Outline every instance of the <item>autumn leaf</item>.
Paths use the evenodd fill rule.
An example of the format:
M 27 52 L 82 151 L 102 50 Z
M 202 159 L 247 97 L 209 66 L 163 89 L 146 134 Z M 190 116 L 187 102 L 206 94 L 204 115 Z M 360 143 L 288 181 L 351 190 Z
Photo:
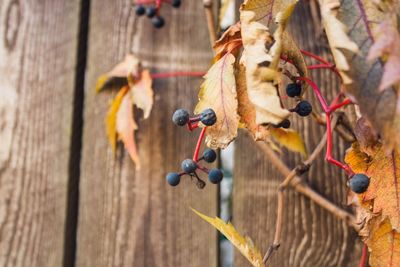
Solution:
M 213 47 L 216 55 L 215 56 L 214 61 L 218 60 L 227 53 L 231 53 L 237 56 L 238 52 L 238 47 L 239 49 L 242 45 L 241 34 L 241 29 L 240 22 L 237 23 L 229 27 L 215 43 Z
M 400 231 L 400 185 L 399 181 L 400 173 L 400 161 L 399 152 L 396 150 L 388 154 L 380 144 L 375 145 L 373 150 L 369 149 L 367 154 L 359 150 L 359 145 L 355 144 L 351 148 L 347 153 L 345 159 L 346 163 L 350 166 L 355 173 L 363 173 L 370 177 L 370 184 L 366 192 L 360 195 L 360 199 L 361 205 L 365 202 L 373 200 L 373 204 L 371 212 L 375 214 L 382 214 L 383 219 L 388 218 L 391 224 L 396 231 Z
M 379 216 L 379 217 L 371 219 L 368 223 L 367 227 L 369 228 L 369 235 L 365 238 L 365 242 L 368 246 L 370 251 L 370 257 L 369 262 L 372 267 L 400 266 L 400 233 L 394 230 L 388 219 L 384 220 Z
M 138 74 L 140 63 L 138 59 L 134 55 L 128 54 L 123 61 L 117 64 L 112 70 L 105 74 L 101 75 L 98 79 L 96 86 L 96 91 L 98 92 L 105 89 L 110 88 L 120 88 L 128 84 L 128 76 L 130 75 L 137 76 Z
M 220 25 L 221 23 L 221 22 L 224 18 L 227 12 L 228 8 L 232 3 L 233 5 L 233 1 L 231 0 L 221 0 L 221 2 L 219 8 L 219 13 L 218 20 Z
M 144 114 L 143 115 L 144 119 L 147 119 L 149 116 L 153 106 L 153 99 L 154 93 L 152 87 L 152 79 L 149 70 L 143 70 L 140 75 L 140 79 L 134 83 L 133 84 L 130 91 L 131 93 L 132 98 L 132 102 L 139 108 L 143 110 Z
M 375 5 L 374 1 L 366 0 L 344 0 L 340 2 L 337 0 L 319 0 L 326 33 L 327 33 L 330 45 L 335 53 L 334 57 L 337 68 L 340 70 L 345 82 L 345 89 L 346 93 L 353 102 L 359 105 L 361 113 L 370 121 L 376 131 L 383 137 L 385 145 L 390 149 L 396 144 L 400 144 L 400 135 L 396 134 L 400 131 L 400 121 L 398 101 L 398 96 L 395 89 L 389 88 L 383 91 L 379 90 L 379 85 L 382 79 L 383 73 L 383 68 L 382 61 L 377 59 L 372 61 L 367 59 L 369 51 L 376 39 L 376 28 L 385 18 L 385 14 Z
M 122 100 L 129 90 L 129 86 L 124 86 L 118 93 L 111 104 L 107 114 L 106 121 L 106 132 L 111 146 L 114 153 L 116 150 L 117 136 L 116 125 L 117 113 L 120 107 Z
M 260 251 L 256 248 L 251 240 L 240 235 L 231 223 L 226 223 L 218 217 L 214 218 L 209 217 L 203 214 L 192 208 L 193 212 L 194 212 L 203 219 L 209 223 L 213 226 L 220 232 L 240 251 L 242 255 L 246 257 L 251 264 L 256 267 L 263 267 L 263 262 L 262 257 Z
M 209 147 L 216 148 L 225 148 L 237 135 L 237 131 L 239 120 L 237 113 L 238 104 L 236 90 L 236 85 L 233 65 L 235 61 L 235 58 L 232 54 L 228 53 L 212 65 L 212 66 L 204 77 L 205 79 L 200 89 L 199 96 L 199 101 L 195 109 L 195 114 L 200 114 L 204 109 L 211 108 L 215 111 L 217 118 L 217 122 L 212 126 L 207 127 L 207 132 L 206 142 Z
M 400 81 L 400 35 L 397 28 L 396 18 L 391 18 L 390 16 L 381 23 L 381 24 L 376 27 L 375 32 L 376 39 L 374 44 L 370 48 L 368 56 L 368 60 L 375 60 L 381 57 L 385 57 L 384 71 L 380 83 L 379 90 L 383 90 L 390 87 L 394 85 Z
M 269 131 L 270 131 L 272 137 L 280 144 L 292 151 L 301 153 L 304 156 L 308 155 L 307 154 L 305 145 L 299 133 L 294 130 L 290 129 L 275 128 L 271 127 Z
M 129 154 L 131 158 L 135 163 L 136 169 L 140 169 L 140 160 L 138 154 L 134 135 L 134 131 L 139 128 L 134 120 L 133 113 L 133 104 L 132 99 L 130 95 L 126 94 L 123 98 L 116 116 L 117 116 L 116 121 L 116 130 L 118 134 L 118 138 L 124 143 L 125 147 Z

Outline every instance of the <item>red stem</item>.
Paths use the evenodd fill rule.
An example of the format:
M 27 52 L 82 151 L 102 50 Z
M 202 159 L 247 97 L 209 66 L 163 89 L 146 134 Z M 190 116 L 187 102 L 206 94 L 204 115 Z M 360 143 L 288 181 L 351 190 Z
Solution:
M 306 77 L 297 77 L 298 80 L 301 80 L 306 82 L 311 86 L 315 93 L 319 101 L 320 102 L 324 112 L 328 114 L 330 114 L 330 109 L 324 98 L 321 93 L 320 90 L 316 84 L 310 79 Z
M 194 152 L 193 159 L 196 163 L 198 161 L 198 157 L 201 145 L 204 138 L 204 137 L 206 130 L 207 127 L 204 127 L 201 132 L 199 136 L 198 141 L 196 145 L 195 151 Z
M 330 106 L 330 108 L 331 112 L 332 112 L 344 106 L 352 103 L 352 101 L 350 99 L 346 98 L 345 100 L 338 104 L 334 104 L 334 101 Z
M 314 69 L 332 69 L 332 66 L 334 65 L 319 64 L 315 64 L 317 65 L 311 65 L 307 66 L 307 69 L 311 70 Z
M 359 265 L 359 267 L 364 267 L 366 263 L 367 257 L 368 249 L 366 244 L 364 244 L 362 249 L 362 253 Z
M 151 74 L 151 77 L 154 79 L 162 78 L 179 77 L 201 77 L 205 75 L 207 73 L 203 72 L 167 72 L 165 73 L 155 73 Z
M 328 68 L 332 70 L 340 79 L 341 81 L 342 79 L 342 78 L 339 72 L 335 66 L 335 65 L 330 63 L 326 60 L 310 52 L 304 50 L 300 50 L 302 54 L 310 57 L 322 63 L 324 64 L 319 66 L 320 67 L 313 67 L 314 69 L 323 68 Z M 318 66 L 319 65 L 315 65 L 316 66 Z M 308 66 L 311 67 L 313 66 Z

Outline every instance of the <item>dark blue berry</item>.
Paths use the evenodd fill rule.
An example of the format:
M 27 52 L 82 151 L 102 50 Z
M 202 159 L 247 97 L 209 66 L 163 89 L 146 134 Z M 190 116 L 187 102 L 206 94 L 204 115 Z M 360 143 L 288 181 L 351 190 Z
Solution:
M 183 126 L 188 123 L 189 119 L 189 114 L 186 110 L 182 109 L 179 109 L 175 111 L 172 117 L 172 121 L 175 122 L 173 123 L 179 126 Z
M 156 7 L 148 7 L 146 10 L 146 16 L 150 18 L 152 18 L 156 15 L 157 11 Z
M 207 126 L 211 126 L 215 124 L 217 119 L 215 112 L 211 109 L 207 109 L 203 111 L 202 111 L 200 115 L 200 120 L 203 124 Z
M 171 7 L 179 8 L 181 4 L 181 0 L 173 0 L 171 4 L 173 6 Z
M 214 150 L 210 149 L 206 149 L 203 153 L 202 157 L 206 162 L 211 163 L 215 161 L 217 156 L 216 152 Z
M 209 181 L 214 184 L 218 184 L 223 178 L 223 174 L 221 170 L 219 169 L 211 169 L 209 172 L 208 177 Z
M 279 128 L 279 127 L 287 129 L 290 128 L 291 122 L 287 119 L 284 120 L 276 126 Z
M 155 28 L 161 28 L 163 27 L 165 23 L 164 18 L 163 18 L 160 16 L 154 16 L 151 20 L 152 23 Z
M 349 186 L 352 191 L 359 194 L 362 193 L 364 193 L 367 189 L 369 185 L 370 181 L 369 177 L 364 174 L 358 173 L 360 174 L 355 174 L 349 181 Z
M 169 185 L 170 184 L 172 186 L 177 186 L 179 184 L 180 180 L 180 176 L 179 174 L 174 172 L 171 172 L 167 174 L 166 179 Z
M 184 172 L 190 174 L 190 173 L 194 173 L 197 168 L 197 166 L 196 162 L 191 159 L 186 159 L 181 163 L 181 167 Z
M 142 5 L 137 5 L 135 11 L 135 12 L 137 16 L 141 16 L 145 14 L 146 10 L 144 6 Z
M 312 111 L 312 107 L 311 104 L 307 101 L 303 100 L 304 101 L 300 101 L 295 108 L 294 111 L 301 116 L 306 117 L 304 116 L 308 116 Z
M 301 92 L 302 89 L 300 84 L 296 83 L 290 83 L 292 84 L 288 84 L 286 88 L 286 93 L 289 97 L 293 97 L 300 96 Z

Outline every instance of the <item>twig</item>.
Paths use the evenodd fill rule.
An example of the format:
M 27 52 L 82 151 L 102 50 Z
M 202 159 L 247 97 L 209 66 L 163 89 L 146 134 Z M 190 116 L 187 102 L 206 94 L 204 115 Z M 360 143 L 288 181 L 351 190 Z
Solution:
M 257 144 L 264 152 L 275 167 L 286 177 L 282 183 L 278 186 L 278 195 L 277 216 L 276 227 L 273 244 L 269 248 L 264 257 L 263 262 L 267 262 L 273 252 L 279 248 L 280 244 L 279 242 L 282 228 L 283 216 L 283 211 L 284 191 L 289 184 L 298 192 L 308 197 L 317 204 L 329 211 L 336 216 L 345 221 L 350 225 L 357 229 L 359 227 L 354 216 L 348 212 L 338 207 L 320 195 L 307 185 L 303 183 L 299 175 L 307 171 L 312 163 L 318 156 L 324 148 L 327 140 L 328 135 L 326 132 L 322 139 L 308 159 L 291 170 L 285 165 L 282 161 L 273 151 L 269 146 L 264 143 L 257 142 Z M 339 118 L 335 116 L 332 123 L 335 127 Z
M 203 0 L 203 4 L 205 12 L 207 23 L 209 34 L 210 41 L 211 47 L 213 47 L 217 39 L 214 16 L 212 8 L 213 5 L 212 0 Z

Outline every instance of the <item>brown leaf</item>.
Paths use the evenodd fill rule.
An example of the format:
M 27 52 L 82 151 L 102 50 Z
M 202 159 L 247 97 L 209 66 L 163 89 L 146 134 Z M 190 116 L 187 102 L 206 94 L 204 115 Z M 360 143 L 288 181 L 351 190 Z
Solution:
M 122 100 L 129 90 L 129 86 L 124 86 L 118 93 L 111 104 L 107 114 L 106 121 L 106 131 L 108 138 L 109 141 L 113 151 L 115 153 L 116 149 L 117 137 L 116 123 L 117 117 L 117 113 L 120 107 Z
M 217 122 L 212 126 L 207 127 L 207 133 L 206 142 L 209 147 L 216 148 L 225 148 L 237 135 L 237 131 L 239 120 L 237 113 L 238 102 L 237 100 L 236 85 L 233 65 L 235 62 L 235 58 L 232 54 L 228 53 L 212 65 L 212 66 L 204 77 L 205 79 L 200 89 L 199 96 L 199 101 L 195 109 L 195 114 L 200 114 L 204 109 L 211 108 L 215 111 L 217 118 Z
M 153 105 L 153 99 L 154 93 L 152 87 L 152 79 L 149 70 L 143 70 L 140 76 L 140 80 L 136 81 L 131 87 L 131 91 L 132 101 L 138 108 L 142 109 L 144 113 L 143 117 L 146 119 L 148 118 L 152 109 Z
M 345 160 L 355 173 L 365 173 L 370 179 L 370 184 L 366 192 L 360 195 L 361 204 L 373 200 L 372 212 L 375 214 L 382 214 L 383 219 L 388 218 L 393 227 L 396 231 L 400 231 L 400 159 L 398 151 L 394 149 L 392 153 L 387 154 L 381 145 L 377 144 L 372 152 L 370 151 L 369 158 L 366 154 L 359 150 L 359 146 L 355 145 L 347 152 Z
M 383 138 L 388 148 L 393 147 L 395 143 L 400 143 L 400 135 L 396 133 L 400 132 L 400 122 L 399 113 L 396 109 L 400 110 L 398 106 L 398 97 L 396 91 L 392 88 L 383 91 L 379 90 L 379 85 L 383 75 L 383 69 L 382 62 L 378 60 L 371 61 L 367 60 L 368 52 L 376 39 L 375 32 L 375 27 L 381 23 L 385 18 L 385 14 L 381 12 L 373 2 L 369 0 L 344 0 L 340 2 L 337 0 L 319 0 L 321 7 L 321 12 L 324 19 L 324 24 L 329 40 L 331 47 L 339 49 L 339 53 L 336 53 L 335 58 L 336 65 L 344 75 L 344 80 L 346 84 L 346 92 L 353 102 L 359 104 L 361 113 L 370 121 L 374 128 Z M 358 47 L 358 52 L 356 52 L 354 44 Z
M 238 47 L 239 49 L 242 45 L 241 35 L 240 30 L 241 32 L 241 27 L 240 22 L 237 22 L 237 23 L 229 27 L 223 34 L 220 39 L 216 41 L 213 48 L 214 48 L 216 55 L 214 60 L 216 61 L 219 59 L 227 53 L 233 53 L 237 57 Z
M 126 78 L 130 75 L 135 76 L 139 75 L 138 74 L 140 64 L 139 60 L 134 56 L 128 53 L 123 61 L 119 63 L 109 72 L 100 76 L 97 82 L 96 87 L 96 91 L 98 92 L 105 89 L 110 88 L 120 88 L 128 84 L 128 79 Z
M 130 95 L 126 94 L 123 98 L 121 104 L 117 113 L 116 125 L 116 129 L 118 134 L 119 139 L 124 143 L 125 147 L 129 154 L 131 158 L 135 163 L 136 169 L 140 169 L 140 160 L 138 154 L 134 135 L 134 131 L 139 128 L 134 120 L 133 113 L 133 105 L 132 100 Z

